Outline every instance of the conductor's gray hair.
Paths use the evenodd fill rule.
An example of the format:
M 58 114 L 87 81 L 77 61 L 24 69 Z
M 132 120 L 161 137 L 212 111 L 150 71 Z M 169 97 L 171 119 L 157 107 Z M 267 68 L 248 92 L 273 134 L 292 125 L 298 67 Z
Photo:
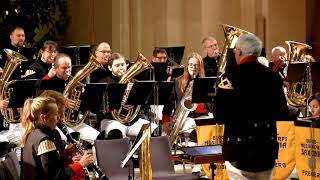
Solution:
M 262 48 L 262 43 L 260 39 L 256 36 L 253 34 L 245 34 L 241 36 L 240 36 L 236 44 L 236 48 L 241 50 L 242 54 L 242 56 L 253 56 L 257 57 L 260 56 Z

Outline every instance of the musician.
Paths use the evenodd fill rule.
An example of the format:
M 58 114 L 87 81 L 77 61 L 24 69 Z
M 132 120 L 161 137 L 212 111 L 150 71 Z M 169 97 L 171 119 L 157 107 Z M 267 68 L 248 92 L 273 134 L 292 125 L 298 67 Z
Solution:
M 226 168 L 230 179 L 271 179 L 272 172 L 278 153 L 278 147 L 276 125 L 276 120 L 282 120 L 288 113 L 285 96 L 282 87 L 282 80 L 268 68 L 260 64 L 257 59 L 261 52 L 262 44 L 261 40 L 253 34 L 247 34 L 239 37 L 234 50 L 237 66 L 231 71 L 226 72 L 220 79 L 218 83 L 218 87 L 216 99 L 216 119 L 221 121 L 225 126 L 223 144 L 223 156 L 226 161 Z
M 54 61 L 54 58 L 57 56 L 58 52 L 58 45 L 56 42 L 49 40 L 44 42 L 42 47 L 39 52 L 39 56 L 40 58 L 34 63 L 30 65 L 24 76 L 27 79 L 41 79 L 48 75 L 50 79 L 52 77 L 55 75 L 54 67 L 52 65 Z
M 207 36 L 209 37 L 204 38 L 202 42 L 203 49 L 206 54 L 206 57 L 203 58 L 205 73 L 206 77 L 216 76 L 218 71 L 218 61 L 220 57 L 219 52 L 219 47 L 216 39 L 211 36 Z
M 286 77 L 287 73 L 288 61 L 286 61 L 287 59 L 287 54 L 286 49 L 280 46 L 277 46 L 273 48 L 271 52 L 271 62 L 269 63 L 269 67 L 275 72 L 283 79 Z
M 151 63 L 153 67 L 154 68 L 145 70 L 136 76 L 135 75 L 135 79 L 140 80 L 148 80 L 163 81 L 167 81 L 170 76 L 170 71 L 172 71 L 172 69 L 170 67 L 174 66 L 168 62 L 168 58 L 167 53 L 165 49 L 156 47 L 155 49 L 154 47 L 153 54 L 151 59 Z
M 25 36 L 24 29 L 20 26 L 14 26 L 14 27 L 10 29 L 10 44 L 6 46 L 3 47 L 9 49 L 10 49 L 19 53 L 26 57 L 29 60 L 26 62 L 21 62 L 21 64 L 17 67 L 13 73 L 10 78 L 10 80 L 20 80 L 22 75 L 24 75 L 27 68 L 34 62 L 33 57 L 33 53 L 31 49 L 25 47 Z M 1 58 L 0 56 L 0 64 L 1 68 L 4 68 L 5 62 L 6 64 L 7 56 L 6 54 L 3 50 Z M 2 61 L 1 59 L 2 56 Z
M 188 56 L 188 60 L 186 65 L 185 66 L 183 75 L 179 77 L 174 80 L 175 84 L 174 92 L 173 92 L 171 97 L 169 99 L 169 103 L 165 105 L 163 110 L 162 113 L 163 114 L 162 119 L 162 127 L 164 132 L 169 135 L 171 130 L 170 128 L 169 130 L 169 125 L 171 120 L 172 112 L 175 108 L 175 103 L 177 107 L 183 97 L 187 87 L 192 79 L 200 77 L 205 77 L 205 73 L 203 61 L 201 56 L 197 53 L 193 52 Z M 207 113 L 207 110 L 205 109 L 203 104 L 199 104 L 197 109 L 193 112 L 189 114 L 189 117 L 185 122 L 183 126 L 182 131 L 189 132 L 189 133 L 193 130 L 193 126 L 195 126 L 196 125 L 194 119 L 192 119 L 199 116 Z
M 55 137 L 55 132 L 54 130 L 58 121 L 59 115 L 58 108 L 56 102 L 53 98 L 45 97 L 38 97 L 33 99 L 26 99 L 24 106 L 21 120 L 23 153 L 22 166 L 23 164 L 22 173 L 22 179 L 68 179 L 72 178 L 76 179 L 80 179 L 84 177 L 84 173 L 83 168 L 93 162 L 91 155 L 87 153 L 80 159 L 78 163 L 75 163 L 73 168 L 69 167 L 64 167 L 64 163 L 60 157 L 57 147 L 60 143 L 60 139 Z
M 111 48 L 109 44 L 105 42 L 101 42 L 96 48 L 94 53 L 97 61 L 102 65 L 102 68 L 96 70 L 90 74 L 90 83 L 96 83 L 105 82 L 105 78 L 110 75 L 110 72 L 108 68 L 108 61 L 111 55 Z
M 130 125 L 125 125 L 115 120 L 113 120 L 113 117 L 111 113 L 113 109 L 106 109 L 105 117 L 106 119 L 101 121 L 101 131 L 105 131 L 99 135 L 103 137 L 101 138 L 112 139 L 116 139 L 120 138 L 125 137 L 128 135 L 133 136 L 137 136 L 142 125 L 143 124 L 149 123 L 149 121 L 139 118 L 137 121 Z M 109 60 L 108 67 L 111 73 L 105 80 L 105 82 L 110 83 L 115 83 L 119 82 L 120 78 L 126 73 L 127 69 L 127 65 L 125 60 L 123 56 L 119 53 L 112 53 L 112 54 Z M 157 126 L 157 125 L 153 123 L 152 124 L 152 132 Z M 130 87 L 133 84 L 129 84 Z
M 311 109 L 309 109 L 311 113 L 311 115 L 315 117 L 318 116 L 319 118 L 320 114 L 320 92 L 316 92 L 314 95 L 309 98 L 309 108 Z
M 60 80 L 65 81 L 66 85 L 72 77 L 71 76 L 71 67 L 72 69 L 71 61 L 70 57 L 65 54 L 61 53 L 56 56 L 54 63 L 54 68 L 55 74 L 56 75 L 51 78 L 50 79 L 48 75 L 44 78 L 42 79 L 49 80 Z M 81 138 L 92 143 L 95 140 L 99 133 L 98 131 L 83 122 L 78 125 L 74 127 L 68 127 L 69 132 L 73 132 L 75 131 L 80 132 Z M 74 109 L 79 106 L 80 102 L 78 101 L 67 98 L 65 98 L 66 102 L 66 106 L 69 108 Z M 61 134 L 62 138 L 63 137 L 65 135 Z

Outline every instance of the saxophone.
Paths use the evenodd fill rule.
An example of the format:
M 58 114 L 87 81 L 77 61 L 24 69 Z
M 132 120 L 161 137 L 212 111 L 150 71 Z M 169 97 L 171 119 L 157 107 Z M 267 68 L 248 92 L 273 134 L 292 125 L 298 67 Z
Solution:
M 11 94 L 12 90 L 9 86 L 11 84 L 15 82 L 14 80 L 9 82 L 8 81 L 12 74 L 19 64 L 23 61 L 27 61 L 27 58 L 25 57 L 19 53 L 9 49 L 4 49 L 4 50 L 8 57 L 7 62 L 6 62 L 2 73 L 0 79 L 0 100 L 10 99 Z M 1 109 L 1 113 L 8 124 L 9 123 L 19 122 L 19 119 L 16 119 L 14 115 L 13 110 L 12 108 L 8 108 L 4 109 Z
M 79 71 L 73 78 L 71 81 L 69 81 L 62 95 L 66 98 L 80 102 L 80 98 L 84 91 L 85 84 L 81 83 L 81 81 L 87 77 L 92 72 L 97 69 L 102 67 L 98 61 L 97 61 L 93 55 L 92 54 L 89 60 L 89 61 L 84 68 Z M 79 104 L 75 109 L 67 108 L 66 109 L 65 114 L 64 123 L 70 127 L 73 127 L 78 125 L 85 120 L 85 119 L 88 114 L 88 112 L 84 112 L 86 113 L 80 118 L 79 113 L 80 115 Z
M 129 85 L 125 91 L 121 104 L 121 107 L 117 110 L 113 110 L 112 113 L 113 118 L 123 124 L 125 124 L 131 122 L 138 114 L 140 110 L 140 106 L 125 105 L 127 99 L 129 95 L 131 89 Z M 136 61 L 121 78 L 119 82 L 121 84 L 125 84 L 130 82 L 134 76 L 145 70 L 153 67 L 149 61 L 139 52 L 138 57 Z
M 172 119 L 169 126 L 171 130 L 170 133 L 169 138 L 169 142 L 171 146 L 172 148 L 172 146 L 176 140 L 179 133 L 189 113 L 197 108 L 197 105 L 198 104 L 190 102 L 192 101 L 192 97 L 193 79 L 188 85 L 185 91 L 184 95 L 180 101 Z

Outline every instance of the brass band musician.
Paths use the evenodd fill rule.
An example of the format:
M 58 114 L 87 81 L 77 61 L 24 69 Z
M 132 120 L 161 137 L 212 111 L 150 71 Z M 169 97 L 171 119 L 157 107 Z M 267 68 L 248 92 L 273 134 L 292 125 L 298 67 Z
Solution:
M 169 99 L 169 103 L 164 106 L 162 113 L 163 114 L 162 119 L 162 128 L 165 133 L 169 135 L 171 130 L 169 126 L 171 119 L 172 115 L 175 108 L 175 104 L 180 102 L 183 97 L 187 87 L 191 80 L 198 77 L 205 77 L 205 73 L 203 61 L 201 56 L 197 53 L 194 52 L 189 55 L 187 59 L 188 59 L 187 63 L 184 68 L 184 72 L 183 75 L 175 79 L 175 86 L 174 91 Z M 194 119 L 190 117 L 197 117 L 201 115 L 205 114 L 208 112 L 204 105 L 203 104 L 198 106 L 198 107 L 194 112 L 189 115 L 189 118 L 187 118 L 181 130 L 181 131 L 185 131 L 190 133 L 193 129 L 193 125 L 194 127 L 196 125 Z M 178 112 L 174 112 L 175 113 L 180 113 Z
M 138 118 L 138 120 L 128 126 L 121 123 L 115 120 L 112 120 L 113 118 L 111 114 L 112 110 L 110 109 L 105 109 L 106 113 L 105 115 L 106 119 L 101 122 L 101 132 L 102 130 L 101 138 L 111 139 L 120 138 L 128 136 L 136 136 L 141 128 L 142 124 L 148 123 L 150 122 L 141 118 Z M 110 83 L 115 83 L 119 82 L 120 78 L 126 73 L 127 69 L 127 64 L 123 56 L 119 53 L 112 53 L 112 54 L 109 60 L 108 67 L 111 73 L 112 74 L 105 78 L 105 82 Z M 154 130 L 157 126 L 157 125 L 152 123 L 152 130 Z M 131 82 L 130 84 L 129 82 L 128 86 L 132 86 Z
M 66 83 L 72 78 L 71 75 L 71 68 L 72 68 L 71 64 L 71 60 L 69 56 L 65 54 L 58 54 L 56 57 L 54 62 L 54 66 L 55 76 L 46 80 L 56 80 L 65 81 Z M 80 132 L 80 135 L 81 139 L 88 141 L 92 143 L 96 138 L 99 133 L 98 131 L 82 122 L 78 125 L 74 127 L 68 127 L 69 132 L 73 132 L 75 131 Z M 77 105 L 78 106 L 79 106 L 79 102 L 78 101 L 67 98 L 66 99 L 66 106 L 72 109 L 75 109 Z M 67 138 L 62 134 L 64 133 L 60 133 L 64 141 Z

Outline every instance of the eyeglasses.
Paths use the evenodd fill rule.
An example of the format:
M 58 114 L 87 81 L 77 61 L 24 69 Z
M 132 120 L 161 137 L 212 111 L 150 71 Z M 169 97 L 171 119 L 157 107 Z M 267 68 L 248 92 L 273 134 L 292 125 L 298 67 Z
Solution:
M 188 66 L 191 67 L 195 67 L 195 68 L 199 67 L 199 64 L 188 63 Z
M 100 50 L 102 51 L 98 51 L 105 54 L 106 53 L 111 53 L 113 51 L 109 50 Z
M 162 59 L 167 59 L 167 57 L 165 56 L 159 56 L 161 57 L 157 57 L 155 58 Z
M 212 48 L 217 47 L 217 44 L 212 44 L 208 46 L 205 47 L 208 48 Z
M 49 53 L 51 53 L 49 54 L 56 53 L 57 55 L 58 51 L 56 50 L 44 50 Z

